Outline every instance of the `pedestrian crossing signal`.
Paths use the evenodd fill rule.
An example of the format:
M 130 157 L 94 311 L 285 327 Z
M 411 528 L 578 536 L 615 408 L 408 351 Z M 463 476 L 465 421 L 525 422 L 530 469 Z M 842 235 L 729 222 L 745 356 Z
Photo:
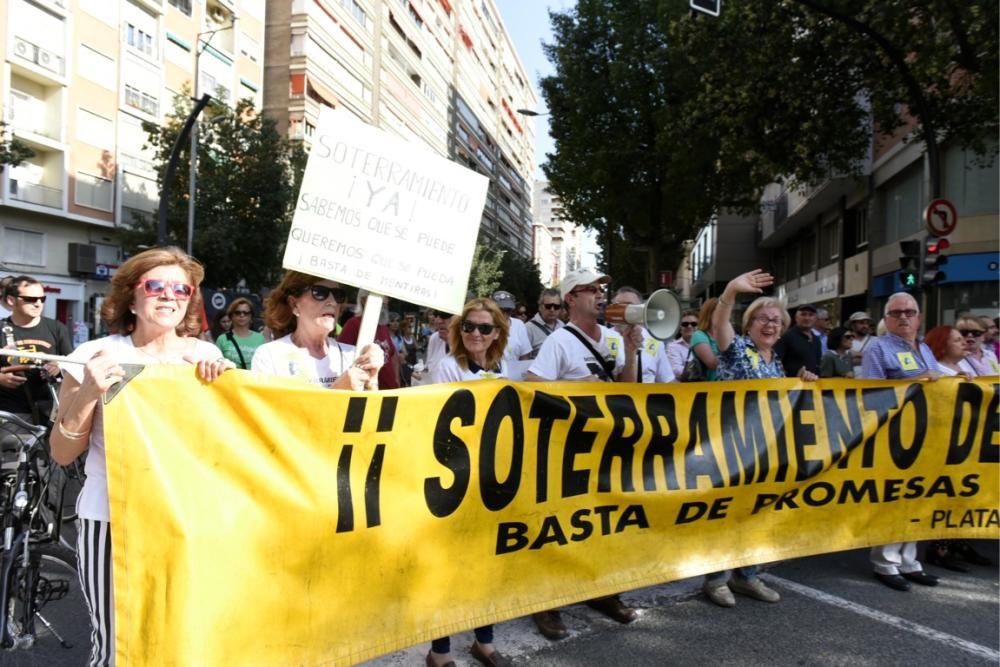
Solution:
M 900 281 L 903 287 L 908 290 L 914 289 L 918 289 L 920 285 L 920 273 L 921 269 L 923 244 L 919 241 L 915 240 L 906 240 L 899 243 L 901 253 L 899 258 L 900 266 Z

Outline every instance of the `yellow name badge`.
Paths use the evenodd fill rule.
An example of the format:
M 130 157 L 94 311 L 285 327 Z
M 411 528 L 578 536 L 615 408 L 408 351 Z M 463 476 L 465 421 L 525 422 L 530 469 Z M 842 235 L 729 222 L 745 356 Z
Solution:
M 913 354 L 907 350 L 903 352 L 898 352 L 896 355 L 900 363 L 901 369 L 906 370 L 915 370 L 919 369 L 919 365 Z
M 661 342 L 654 338 L 648 338 L 646 341 L 644 346 L 646 354 L 655 357 L 657 353 L 660 343 Z
M 619 347 L 617 338 L 609 338 L 608 343 L 610 355 L 612 359 L 616 359 L 618 355 Z
M 757 370 L 760 363 L 760 357 L 759 353 L 755 350 L 748 348 L 746 350 L 746 355 L 750 360 L 752 369 Z

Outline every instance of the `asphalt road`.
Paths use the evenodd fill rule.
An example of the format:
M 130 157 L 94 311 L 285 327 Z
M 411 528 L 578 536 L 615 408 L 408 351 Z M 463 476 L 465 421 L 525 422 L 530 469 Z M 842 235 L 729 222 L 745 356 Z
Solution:
M 707 602 L 700 593 L 700 579 L 685 580 L 624 594 L 625 600 L 640 609 L 640 618 L 630 626 L 621 626 L 578 604 L 563 612 L 571 637 L 555 644 L 539 636 L 530 619 L 520 619 L 496 626 L 497 647 L 520 664 L 536 667 L 707 665 L 767 665 L 771 666 L 848 665 L 852 667 L 906 665 L 986 666 L 1000 664 L 1000 586 L 997 566 L 975 567 L 967 575 L 927 568 L 943 577 L 938 588 L 917 587 L 906 594 L 890 590 L 873 579 L 864 549 L 784 562 L 769 568 L 765 578 L 784 598 L 774 605 L 739 597 L 735 609 L 722 609 Z M 64 650 L 50 633 L 42 629 L 37 645 L 31 650 L 0 653 L 0 666 L 47 667 L 79 667 L 85 665 L 89 649 L 89 625 L 76 581 L 68 597 L 52 604 L 43 612 L 74 648 Z M 428 647 L 425 643 L 365 663 L 371 667 L 422 666 Z M 459 667 L 478 664 L 467 655 L 472 632 L 453 636 L 453 654 Z M 997 542 L 981 541 L 976 547 L 998 563 Z

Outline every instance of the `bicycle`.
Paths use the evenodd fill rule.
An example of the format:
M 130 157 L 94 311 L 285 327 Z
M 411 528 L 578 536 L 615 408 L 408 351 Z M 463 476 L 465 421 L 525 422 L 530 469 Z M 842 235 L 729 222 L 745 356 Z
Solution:
M 36 641 L 35 619 L 39 619 L 57 639 L 63 648 L 72 648 L 40 612 L 49 603 L 63 598 L 69 593 L 71 578 L 61 578 L 68 575 L 76 579 L 76 560 L 73 550 L 61 542 L 62 510 L 64 480 L 52 472 L 59 469 L 49 458 L 47 440 L 50 426 L 32 424 L 13 414 L 0 411 L 0 440 L 9 445 L 15 443 L 16 461 L 4 461 L 0 473 L 0 519 L 3 531 L 0 555 L 0 649 L 30 649 Z

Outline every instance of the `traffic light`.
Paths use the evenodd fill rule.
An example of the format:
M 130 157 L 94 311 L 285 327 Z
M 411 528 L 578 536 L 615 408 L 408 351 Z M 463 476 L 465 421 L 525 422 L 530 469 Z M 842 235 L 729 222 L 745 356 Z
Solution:
M 721 6 L 721 0 L 690 0 L 690 8 L 693 10 L 708 14 L 715 17 L 719 17 Z
M 900 267 L 900 281 L 905 290 L 919 289 L 922 263 L 922 250 L 923 246 L 921 242 L 917 240 L 907 240 L 899 242 L 901 256 L 899 257 Z
M 936 285 L 946 279 L 946 274 L 938 268 L 948 262 L 948 257 L 940 252 L 950 247 L 950 242 L 945 238 L 929 236 L 924 240 L 924 252 L 922 260 L 921 286 L 928 287 Z

